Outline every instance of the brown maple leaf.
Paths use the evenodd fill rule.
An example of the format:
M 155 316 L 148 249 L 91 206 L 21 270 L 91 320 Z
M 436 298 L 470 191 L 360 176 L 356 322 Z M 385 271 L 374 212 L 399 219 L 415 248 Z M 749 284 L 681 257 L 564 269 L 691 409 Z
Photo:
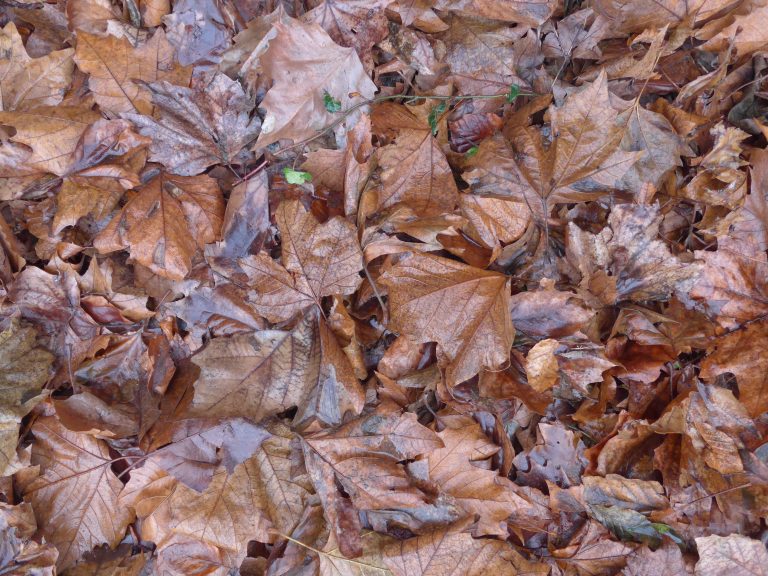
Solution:
M 163 173 L 144 185 L 94 241 L 94 245 L 102 254 L 129 247 L 132 259 L 155 273 L 173 279 L 183 279 L 190 270 L 192 258 L 199 248 L 218 239 L 221 230 L 224 211 L 224 204 L 221 192 L 215 180 L 205 175 L 189 177 L 172 175 Z
M 392 328 L 418 342 L 437 342 L 439 352 L 443 358 L 448 382 L 453 385 L 469 379 L 485 368 L 495 369 L 507 362 L 515 331 L 509 313 L 510 291 L 508 279 L 500 274 L 479 269 L 437 256 L 416 253 L 406 255 L 383 275 L 380 281 L 388 290 Z
M 152 101 L 157 111 L 157 118 L 126 112 L 123 117 L 132 121 L 142 135 L 152 138 L 149 159 L 163 164 L 171 173 L 186 176 L 198 175 L 211 165 L 219 163 L 230 164 L 241 150 L 256 137 L 260 126 L 259 118 L 249 118 L 254 104 L 246 96 L 240 84 L 219 73 L 209 80 L 198 80 L 189 88 L 174 85 L 164 80 L 142 84 L 152 95 Z
M 260 313 L 274 323 L 292 318 L 295 314 L 313 304 L 320 306 L 322 298 L 333 294 L 348 295 L 356 291 L 362 280 L 358 273 L 362 268 L 362 256 L 354 228 L 349 222 L 337 216 L 322 224 L 296 200 L 282 202 L 278 208 L 275 217 L 283 240 L 282 267 L 262 251 L 257 256 L 241 259 L 240 264 L 248 277 L 250 286 L 249 299 Z

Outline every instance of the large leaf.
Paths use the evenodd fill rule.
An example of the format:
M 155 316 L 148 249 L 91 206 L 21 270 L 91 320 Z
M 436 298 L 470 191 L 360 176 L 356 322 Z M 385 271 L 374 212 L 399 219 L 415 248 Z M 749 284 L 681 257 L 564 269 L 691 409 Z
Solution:
M 132 113 L 123 115 L 136 125 L 142 135 L 151 137 L 154 141 L 150 147 L 150 159 L 161 163 L 172 173 L 187 176 L 199 174 L 212 165 L 218 163 L 228 164 L 235 160 L 237 153 L 257 135 L 260 124 L 258 118 L 248 118 L 254 104 L 246 96 L 240 84 L 220 73 L 208 81 L 198 80 L 189 88 L 174 85 L 166 81 L 161 81 L 145 84 L 151 95 L 158 114 L 157 118 Z
M 134 81 L 152 82 L 165 80 L 173 84 L 184 85 L 189 81 L 190 71 L 175 64 L 173 49 L 167 41 L 163 29 L 159 29 L 150 40 L 138 47 L 134 47 L 128 39 L 110 35 L 102 37 L 79 31 L 77 38 L 77 48 L 75 59 L 80 70 L 89 74 L 89 86 L 102 110 L 115 114 L 126 112 L 150 114 L 152 110 L 150 91 L 143 85 Z
M 83 554 L 104 543 L 113 547 L 122 539 L 127 526 L 132 520 L 132 513 L 118 505 L 118 496 L 123 486 L 111 469 L 112 462 L 107 444 L 88 435 L 72 432 L 63 427 L 52 415 L 37 420 L 32 429 L 35 439 L 32 455 L 32 464 L 40 466 L 41 476 L 24 489 L 24 499 L 32 504 L 43 536 L 59 550 L 57 568 L 62 569 L 72 566 Z
M 261 104 L 267 112 L 257 144 L 260 149 L 282 139 L 298 141 L 314 135 L 336 119 L 326 108 L 323 97 L 326 93 L 339 102 L 343 111 L 374 96 L 375 85 L 368 77 L 354 49 L 341 47 L 335 44 L 324 30 L 318 24 L 304 24 L 296 20 L 291 20 L 287 23 L 277 21 L 274 25 L 275 37 L 270 40 L 268 48 L 260 59 L 265 79 L 273 84 Z M 352 113 L 345 119 L 346 124 L 351 127 L 360 115 Z
M 768 554 L 762 542 L 737 534 L 724 537 L 716 535 L 695 538 L 700 558 L 696 565 L 695 572 L 696 576 L 712 576 L 724 574 L 735 576 L 763 576 L 768 573 Z
M 28 55 L 15 24 L 10 21 L 0 32 L 0 45 L 2 49 L 0 60 L 0 110 L 6 111 L 17 110 L 27 110 L 42 106 L 54 106 L 61 102 L 72 79 L 73 65 L 72 61 L 73 49 L 69 48 L 52 52 L 42 57 L 33 59 Z
M 298 200 L 281 202 L 275 216 L 283 240 L 282 267 L 262 252 L 256 256 L 243 259 L 241 265 L 248 276 L 253 289 L 249 294 L 250 299 L 258 311 L 271 321 L 277 322 L 289 319 L 302 310 L 313 304 L 320 306 L 323 297 L 335 294 L 345 295 L 353 293 L 361 283 L 362 255 L 353 225 L 339 216 L 321 224 L 311 212 L 307 211 Z
M 446 366 L 446 377 L 451 384 L 457 384 L 474 376 L 483 368 L 498 368 L 507 360 L 514 336 L 514 330 L 509 313 L 510 289 L 507 278 L 503 275 L 478 269 L 447 259 L 425 254 L 408 254 L 381 277 L 381 282 L 388 290 L 393 329 L 419 342 L 437 342 Z

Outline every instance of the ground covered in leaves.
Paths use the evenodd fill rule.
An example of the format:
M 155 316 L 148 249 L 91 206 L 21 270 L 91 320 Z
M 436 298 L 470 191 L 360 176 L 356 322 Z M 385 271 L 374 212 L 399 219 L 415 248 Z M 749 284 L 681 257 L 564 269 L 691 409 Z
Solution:
M 51 3 L 4 0 L 0 36 L 0 575 L 258 576 L 768 575 L 768 91 L 768 7 L 762 0 L 219 0 L 61 0 Z

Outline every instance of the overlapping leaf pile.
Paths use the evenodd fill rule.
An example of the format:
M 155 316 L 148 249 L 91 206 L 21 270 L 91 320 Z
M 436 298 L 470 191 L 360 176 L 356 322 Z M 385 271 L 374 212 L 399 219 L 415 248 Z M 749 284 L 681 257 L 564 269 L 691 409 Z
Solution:
M 739 575 L 767 573 L 768 500 L 768 9 L 760 0 L 316 0 L 305 2 L 182 0 L 76 0 L 42 3 L 2 3 L 0 87 L 0 575 L 329 575 Z

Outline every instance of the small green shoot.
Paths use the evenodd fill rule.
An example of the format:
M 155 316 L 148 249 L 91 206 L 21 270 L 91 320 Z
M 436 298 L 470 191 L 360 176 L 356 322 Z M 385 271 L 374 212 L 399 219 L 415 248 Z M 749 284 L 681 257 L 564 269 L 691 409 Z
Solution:
M 520 88 L 518 85 L 512 84 L 510 87 L 508 92 L 506 96 L 507 103 L 513 103 L 520 94 Z
M 466 158 L 470 158 L 474 156 L 478 153 L 479 149 L 480 148 L 476 145 L 470 148 L 470 149 L 466 151 L 465 156 Z
M 300 185 L 306 183 L 311 182 L 312 178 L 311 174 L 303 171 L 298 171 L 293 169 L 289 167 L 284 167 L 282 171 L 287 183 L 296 185 Z
M 438 122 L 443 113 L 445 112 L 448 106 L 448 101 L 442 101 L 439 103 L 430 110 L 428 117 L 428 123 L 431 130 L 433 136 L 436 136 L 438 131 Z
M 342 106 L 340 100 L 336 99 L 326 90 L 324 90 L 323 95 L 323 102 L 325 107 L 328 112 L 333 113 L 337 113 L 341 111 Z

